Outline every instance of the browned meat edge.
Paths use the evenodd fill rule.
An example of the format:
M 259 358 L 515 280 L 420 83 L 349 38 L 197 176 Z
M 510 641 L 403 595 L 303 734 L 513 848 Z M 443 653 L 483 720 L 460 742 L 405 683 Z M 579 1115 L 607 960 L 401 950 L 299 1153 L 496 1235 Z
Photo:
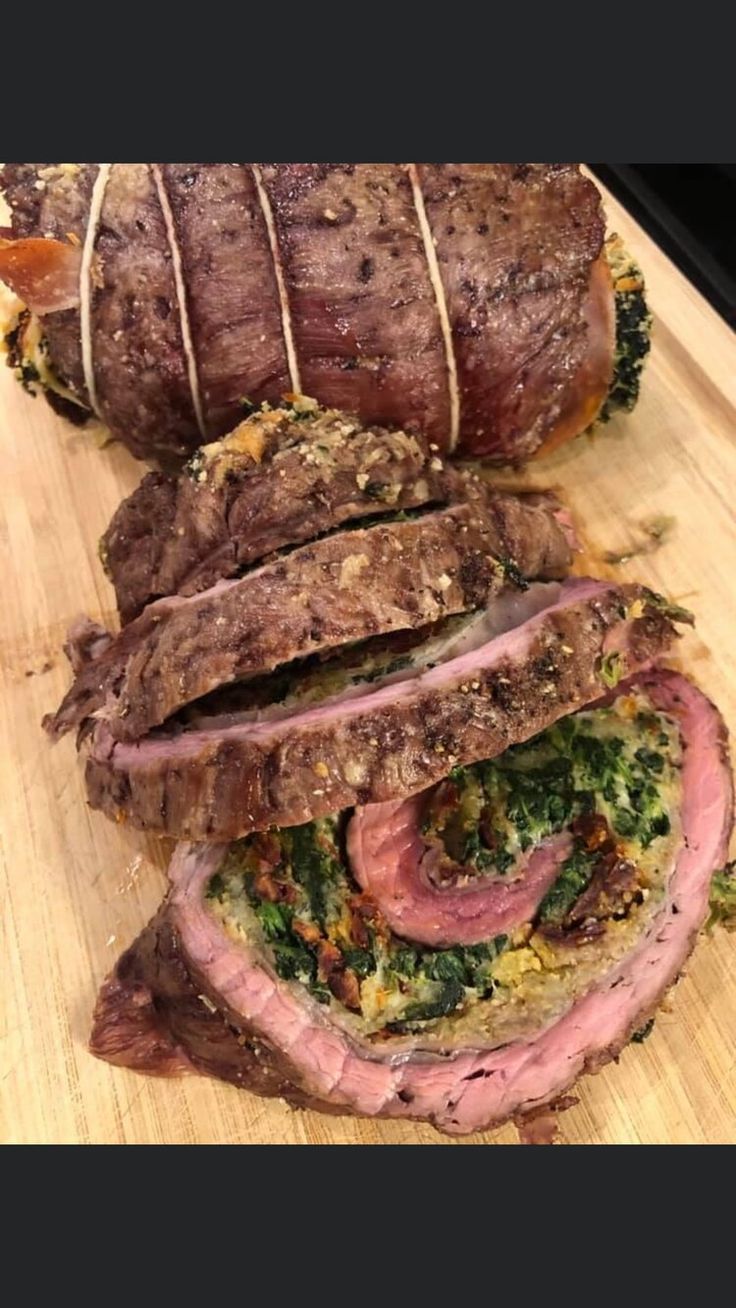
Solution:
M 222 1000 L 204 1002 L 201 995 L 210 996 L 185 957 L 177 931 L 168 923 L 166 903 L 118 963 L 111 977 L 104 983 L 95 1010 L 90 1048 L 96 1056 L 150 1075 L 168 1076 L 191 1072 L 206 1073 L 263 1096 L 285 1098 L 293 1107 L 313 1107 L 322 1112 L 343 1114 L 344 1110 L 314 1099 L 290 1082 L 288 1058 L 259 1037 L 245 1032 L 237 1015 L 220 1007 Z
M 242 396 L 274 402 L 297 383 L 325 403 L 356 410 L 368 421 L 386 421 L 424 432 L 444 450 L 452 447 L 459 412 L 461 451 L 502 462 L 521 462 L 545 443 L 584 428 L 599 409 L 613 365 L 612 291 L 598 277 L 604 222 L 598 192 L 571 164 L 390 164 L 112 164 L 93 259 L 92 359 L 100 409 L 111 430 L 139 456 L 180 457 L 194 448 L 205 430 L 216 436 L 233 422 Z M 14 215 L 14 235 L 84 235 L 96 165 L 58 165 L 71 171 L 46 184 L 47 165 L 8 165 L 3 176 Z M 83 396 L 77 308 L 47 318 L 51 361 Z M 286 368 L 287 338 L 294 357 Z
M 228 1009 L 219 995 L 213 993 L 187 958 L 176 929 L 168 922 L 166 902 L 119 962 L 100 990 L 94 1012 L 89 1048 L 95 1056 L 143 1074 L 161 1076 L 203 1073 L 263 1097 L 279 1098 L 294 1108 L 341 1116 L 350 1114 L 347 1107 L 311 1096 L 288 1078 L 293 1074 L 287 1055 L 244 1024 L 241 1016 Z M 641 1010 L 606 1050 L 587 1057 L 580 1076 L 599 1073 L 607 1063 L 617 1060 L 635 1033 L 643 1028 L 655 1015 L 669 989 L 681 978 L 677 975 L 658 998 L 657 1003 Z M 576 1103 L 576 1099 L 566 1097 L 547 1104 L 547 1110 L 560 1112 Z M 513 1119 L 519 1127 L 541 1112 L 539 1104 L 528 1114 L 516 1114 Z M 692 932 L 688 953 L 694 948 L 700 929 Z M 488 1123 L 486 1129 L 501 1126 L 502 1122 Z
M 97 710 L 109 721 L 115 738 L 131 740 L 143 736 L 186 705 L 223 685 L 270 672 L 283 664 L 391 632 L 421 628 L 450 616 L 479 608 L 508 584 L 505 567 L 498 554 L 505 543 L 477 500 L 406 522 L 391 522 L 326 537 L 235 580 L 223 582 L 199 596 L 166 598 L 149 607 L 95 658 L 83 666 L 56 715 L 45 724 L 55 738 L 80 725 Z
M 188 300 L 192 336 L 207 431 L 212 437 L 230 429 L 241 415 L 244 396 L 256 404 L 279 397 L 291 390 L 283 339 L 280 305 L 267 233 L 249 164 L 166 164 L 162 170 L 175 221 Z
M 172 888 L 159 913 L 121 959 L 101 990 L 95 1013 L 90 1049 L 98 1056 L 142 1072 L 171 1075 L 186 1071 L 207 1073 L 263 1095 L 277 1095 L 300 1107 L 308 1105 L 320 1111 L 339 1111 L 337 1105 L 306 1097 L 300 1086 L 308 1084 L 310 1060 L 291 1059 L 260 1033 L 213 988 L 213 979 L 193 963 L 181 934 L 197 907 L 209 876 L 217 867 L 226 847 L 179 847 L 170 872 Z M 595 1052 L 583 1047 L 584 1060 L 566 1077 L 564 1038 L 546 1088 L 527 1081 L 527 1093 L 525 1121 L 548 1108 L 566 1107 L 575 1100 L 561 1098 L 579 1075 L 600 1070 L 654 1014 L 669 986 L 677 980 L 707 912 L 709 878 L 725 857 L 733 821 L 733 789 L 725 725 L 715 709 L 695 687 L 673 672 L 654 668 L 639 680 L 653 689 L 655 703 L 671 707 L 681 722 L 683 749 L 682 841 L 664 908 L 648 932 L 650 953 L 637 947 L 600 994 L 623 996 L 616 1037 Z M 477 1099 L 466 1107 L 462 1122 L 447 1114 L 457 1106 L 442 1095 L 443 1072 L 441 1060 L 436 1064 L 440 1079 L 439 1115 L 421 1113 L 441 1129 L 498 1126 L 505 1116 Z M 476 1070 L 458 1067 L 460 1085 L 483 1075 L 483 1064 L 478 1064 L 470 1051 L 460 1051 Z M 575 1008 L 551 1032 L 567 1027 L 576 1050 Z M 637 984 L 637 971 L 647 998 L 628 1003 L 625 991 Z M 412 1116 L 413 1095 L 399 1091 L 401 1116 Z M 654 987 L 643 981 L 651 966 L 662 967 Z M 582 1025 L 594 1036 L 596 1027 L 589 1012 Z M 270 1020 L 271 1033 L 281 1024 L 278 1007 Z M 283 1017 L 284 1033 L 293 1030 L 288 1012 Z M 347 1081 L 354 1095 L 358 1087 L 348 1068 Z M 549 1047 L 549 1029 L 539 1034 Z M 286 984 L 282 1001 L 291 1002 Z M 538 1063 L 539 1072 L 544 1076 L 547 1064 Z M 329 1038 L 323 1054 L 332 1053 Z M 680 938 L 675 923 L 684 924 Z
M 630 672 L 665 651 L 676 635 L 672 622 L 651 606 L 645 588 L 574 581 L 563 586 L 563 600 L 511 636 L 500 637 L 474 654 L 469 664 L 457 659 L 413 682 L 363 696 L 337 708 L 322 708 L 274 724 L 151 738 L 137 745 L 115 744 L 104 723 L 96 728 L 85 772 L 90 803 L 115 820 L 163 834 L 195 840 L 231 839 L 272 824 L 293 825 L 349 807 L 414 794 L 441 779 L 452 765 L 494 756 L 600 694 L 607 686 L 600 659 L 607 650 L 618 653 L 622 672 Z M 506 657 L 504 650 L 519 638 L 523 640 L 521 653 Z M 627 619 L 627 610 L 641 599 L 643 616 Z M 586 597 L 575 602 L 575 591 L 582 589 Z
M 355 518 L 448 501 L 447 474 L 439 460 L 412 436 L 375 429 L 366 431 L 346 415 L 332 412 L 302 416 L 284 409 L 255 415 L 218 445 L 210 447 L 194 463 L 194 471 L 176 476 L 151 472 L 117 510 L 101 542 L 101 556 L 116 591 L 122 622 L 130 621 L 150 600 L 174 593 L 192 594 L 287 545 L 298 545 Z
M 394 423 L 418 430 L 446 449 L 451 419 L 447 361 L 438 311 L 407 171 L 401 164 L 262 164 L 263 183 L 271 203 L 289 303 L 302 390 L 326 404 L 359 412 L 364 421 Z
M 170 248 L 163 212 L 149 164 L 117 164 L 112 167 L 104 196 L 92 268 L 93 292 L 92 311 L 93 364 L 100 415 L 115 435 L 122 439 L 139 458 L 155 452 L 182 457 L 201 442 L 193 403 Z
M 427 215 L 432 229 L 451 322 L 460 391 L 460 447 L 499 462 L 523 462 L 549 437 L 567 408 L 591 382 L 581 370 L 592 342 L 586 317 L 591 268 L 602 252 L 605 224 L 598 190 L 571 164 L 423 164 L 419 168 Z M 613 339 L 609 343 L 609 376 L 613 366 Z
M 115 589 L 122 623 L 132 621 L 148 602 L 165 595 L 195 593 L 288 545 L 297 545 L 357 518 L 479 497 L 496 520 L 502 551 L 528 576 L 560 577 L 568 569 L 572 552 L 559 507 L 552 497 L 503 495 L 451 469 L 410 434 L 360 429 L 355 419 L 331 412 L 306 421 L 288 411 L 256 416 L 225 440 L 197 474 L 174 477 L 151 472 L 117 510 L 101 542 L 101 556 Z M 236 445 L 252 431 L 265 434 L 266 444 L 259 461 Z

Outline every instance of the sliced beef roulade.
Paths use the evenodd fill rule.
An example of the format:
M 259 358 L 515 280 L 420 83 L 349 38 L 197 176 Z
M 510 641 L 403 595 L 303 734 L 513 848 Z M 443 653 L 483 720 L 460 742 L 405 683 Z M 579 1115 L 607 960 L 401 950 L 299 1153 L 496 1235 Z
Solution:
M 118 741 L 103 720 L 93 730 L 85 773 L 90 803 L 114 818 L 164 835 L 209 840 L 232 838 L 273 825 L 295 825 L 351 806 L 410 796 L 444 777 L 450 767 L 493 756 L 599 696 L 606 689 L 663 653 L 677 635 L 669 614 L 683 616 L 644 587 L 575 579 L 537 588 L 527 597 L 533 616 L 519 623 L 518 605 L 507 617 L 511 629 L 493 635 L 493 606 L 468 620 L 461 654 L 449 642 L 441 659 L 409 659 L 387 683 L 383 679 L 395 666 L 379 668 L 367 679 L 358 678 L 350 696 L 323 681 L 321 696 L 307 705 L 298 696 L 288 704 L 241 711 L 216 710 L 185 723 L 174 722 L 136 742 Z
M 184 473 L 178 476 L 152 472 L 118 508 L 101 542 L 100 554 L 115 589 L 122 623 L 132 620 L 148 602 L 165 595 L 195 593 L 237 573 L 275 551 L 302 543 L 365 518 L 380 519 L 431 507 L 478 499 L 494 533 L 494 548 L 528 577 L 561 577 L 569 567 L 573 537 L 566 513 L 552 495 L 503 495 L 475 476 L 458 472 L 438 457 L 436 448 L 405 432 L 362 427 L 355 418 L 341 412 L 320 410 L 313 402 L 301 398 L 276 410 L 258 410 L 226 437 L 198 451 Z
M 229 846 L 180 845 L 170 867 L 170 892 L 159 914 L 120 961 L 100 993 L 91 1040 L 92 1052 L 122 1066 L 163 1075 L 194 1071 L 219 1077 L 241 1088 L 330 1112 L 423 1119 L 450 1133 L 466 1133 L 523 1118 L 559 1101 L 583 1072 L 599 1070 L 650 1020 L 667 989 L 677 978 L 706 917 L 711 876 L 724 859 L 733 814 L 724 725 L 715 708 L 689 681 L 672 672 L 652 670 L 617 688 L 608 698 L 489 761 L 452 775 L 453 804 L 442 787 L 422 797 L 419 809 L 401 821 L 389 806 L 250 837 Z M 396 914 L 397 885 L 384 877 L 385 865 L 409 849 L 414 840 L 403 886 L 410 910 Z M 450 907 L 441 938 L 433 934 L 426 885 Z M 462 896 L 477 905 L 469 916 L 462 911 Z M 416 855 L 421 847 L 432 856 L 431 867 Z
M 110 643 L 100 657 L 86 662 L 56 714 L 45 725 L 56 738 L 93 715 L 106 718 L 116 739 L 138 739 L 186 705 L 225 685 L 264 675 L 285 664 L 328 653 L 375 636 L 420 629 L 479 608 L 527 576 L 549 576 L 533 535 L 537 522 L 555 528 L 563 546 L 565 535 L 548 510 L 547 522 L 535 505 L 528 510 L 528 534 L 522 535 L 514 562 L 510 560 L 496 514 L 480 498 L 407 520 L 390 520 L 317 540 L 263 566 L 190 597 L 172 596 L 152 603 Z

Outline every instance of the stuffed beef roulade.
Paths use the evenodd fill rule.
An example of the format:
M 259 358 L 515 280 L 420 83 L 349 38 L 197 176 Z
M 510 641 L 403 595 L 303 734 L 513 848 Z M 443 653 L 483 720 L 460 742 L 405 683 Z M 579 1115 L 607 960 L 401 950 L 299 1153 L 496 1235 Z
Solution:
M 204 1073 L 254 1092 L 329 1112 L 423 1119 L 449 1133 L 466 1133 L 534 1115 L 562 1101 L 580 1074 L 600 1069 L 644 1027 L 681 971 L 707 915 L 711 876 L 725 858 L 732 817 L 732 791 L 723 721 L 699 689 L 677 673 L 654 668 L 619 686 L 605 698 L 488 760 L 453 769 L 441 783 L 410 800 L 361 808 L 290 829 L 273 828 L 228 845 L 179 845 L 172 861 L 166 903 L 104 984 L 95 1013 L 91 1049 L 111 1062 L 153 1074 Z
M 382 637 L 375 652 L 356 646 L 344 658 L 322 664 L 305 680 L 301 669 L 276 684 L 271 676 L 256 687 L 243 683 L 224 695 L 206 696 L 139 740 L 116 739 L 111 721 L 93 719 L 85 733 L 87 792 L 91 804 L 112 818 L 163 835 L 202 840 L 230 839 L 273 825 L 296 825 L 355 805 L 407 797 L 444 778 L 449 768 L 493 756 L 601 695 L 609 687 L 663 654 L 677 637 L 673 620 L 690 617 L 641 586 L 575 578 L 562 583 L 540 583 L 503 593 L 474 614 L 440 623 L 426 639 L 399 652 Z
M 181 475 L 150 473 L 117 510 L 100 544 L 100 556 L 115 590 L 122 623 L 127 623 L 156 597 L 203 592 L 219 580 L 235 576 L 272 553 L 367 520 L 381 521 L 457 503 L 476 502 L 494 536 L 493 549 L 528 577 L 562 577 L 568 569 L 574 537 L 566 510 L 551 494 L 504 494 L 471 473 L 461 472 L 439 457 L 436 446 L 406 432 L 363 426 L 354 418 L 337 410 L 323 411 L 307 397 L 296 397 L 288 405 L 253 412 L 223 439 L 197 451 Z
M 614 237 L 604 244 L 604 216 L 596 186 L 572 164 L 301 164 L 6 164 L 0 179 L 12 216 L 11 238 L 0 242 L 0 275 L 27 307 L 5 328 L 10 361 L 27 387 L 41 386 L 68 414 L 94 414 L 139 457 L 180 458 L 234 426 L 245 399 L 256 405 L 300 392 L 373 421 L 423 432 L 443 450 L 515 464 L 588 428 L 593 421 L 634 405 L 650 329 L 639 271 Z

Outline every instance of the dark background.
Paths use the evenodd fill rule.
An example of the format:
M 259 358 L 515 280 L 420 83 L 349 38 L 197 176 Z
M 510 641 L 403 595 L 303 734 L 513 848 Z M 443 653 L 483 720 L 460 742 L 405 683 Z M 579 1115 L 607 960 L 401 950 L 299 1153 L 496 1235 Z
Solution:
M 736 328 L 736 164 L 593 164 L 588 166 L 644 227 L 732 327 Z

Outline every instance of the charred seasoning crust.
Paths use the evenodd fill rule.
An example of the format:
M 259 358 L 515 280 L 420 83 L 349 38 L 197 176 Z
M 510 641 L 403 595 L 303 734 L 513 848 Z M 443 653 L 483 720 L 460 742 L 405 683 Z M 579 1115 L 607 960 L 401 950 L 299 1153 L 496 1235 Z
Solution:
M 506 584 L 503 568 L 493 552 L 497 542 L 492 523 L 469 503 L 403 522 L 378 523 L 367 529 L 331 535 L 244 576 L 194 597 L 149 607 L 114 640 L 106 653 L 81 671 L 48 729 L 58 735 L 103 708 L 116 738 L 136 739 L 200 696 L 241 678 L 268 673 L 291 660 L 329 651 L 390 631 L 417 628 L 479 607 Z
M 337 411 L 295 407 L 315 403 L 297 396 L 292 407 L 258 410 L 220 441 L 200 450 L 180 476 L 150 473 L 117 510 L 101 542 L 106 571 L 114 586 L 123 623 L 132 620 L 150 600 L 173 593 L 192 594 L 206 589 L 219 579 L 230 577 L 274 551 L 299 545 L 354 519 L 451 501 L 447 479 L 457 477 L 413 436 L 380 428 L 361 428 L 355 419 Z
M 85 767 L 90 805 L 140 828 L 191 839 L 231 839 L 273 824 L 293 825 L 349 807 L 416 793 L 439 780 L 454 766 L 499 754 L 511 743 L 529 738 L 551 722 L 606 691 L 600 655 L 606 634 L 621 624 L 630 605 L 644 600 L 643 614 L 626 622 L 628 663 L 636 667 L 667 648 L 677 634 L 665 614 L 647 604 L 649 592 L 639 586 L 611 587 L 592 599 L 552 611 L 541 622 L 530 651 L 516 662 L 507 660 L 468 678 L 457 675 L 438 688 L 420 688 L 406 698 L 352 713 L 348 711 L 331 720 L 285 725 L 260 739 L 252 735 L 209 735 L 187 752 L 172 745 L 163 757 L 142 751 L 127 764 L 117 762 L 118 748 L 98 740 Z M 328 766 L 327 777 L 317 767 Z

